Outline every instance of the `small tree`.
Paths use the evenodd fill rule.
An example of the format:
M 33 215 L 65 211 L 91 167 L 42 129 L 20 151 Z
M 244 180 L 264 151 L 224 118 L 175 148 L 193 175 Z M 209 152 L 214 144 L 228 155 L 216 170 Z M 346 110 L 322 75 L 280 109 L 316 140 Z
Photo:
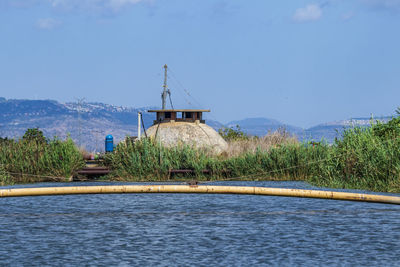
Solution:
M 37 128 L 29 128 L 27 130 L 22 138 L 23 140 L 28 141 L 34 141 L 38 143 L 47 143 L 47 141 L 45 137 L 44 136 L 43 132 Z
M 372 128 L 374 136 L 378 136 L 385 139 L 390 138 L 388 139 L 396 138 L 400 137 L 400 107 L 395 111 L 399 116 L 393 118 L 387 122 L 386 123 L 378 122 L 379 123 L 373 125 Z
M 226 127 L 220 128 L 218 131 L 218 132 L 226 141 L 237 140 L 242 140 L 249 139 L 249 137 L 246 133 L 242 131 L 239 125 L 234 126 L 236 127 L 229 127 L 231 128 Z

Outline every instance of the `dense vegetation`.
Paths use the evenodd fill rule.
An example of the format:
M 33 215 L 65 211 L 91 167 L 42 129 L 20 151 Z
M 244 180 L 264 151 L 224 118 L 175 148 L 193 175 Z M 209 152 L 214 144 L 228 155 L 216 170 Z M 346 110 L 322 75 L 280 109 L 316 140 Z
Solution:
M 54 181 L 65 181 L 69 179 L 77 169 L 81 168 L 85 163 L 81 154 L 71 139 L 61 140 L 56 138 L 48 140 L 44 137 L 42 132 L 38 128 L 28 129 L 25 134 L 20 140 L 6 139 L 0 139 L 0 184 L 21 183 L 45 181 L 53 180 Z
M 195 149 L 188 146 L 180 146 L 172 148 L 167 148 L 162 146 L 150 139 L 143 139 L 135 144 L 129 143 L 117 146 L 115 153 L 107 155 L 107 161 L 115 172 L 116 177 L 124 177 L 130 180 L 145 180 L 150 179 L 163 180 L 169 177 L 169 171 L 175 169 L 187 169 L 194 170 L 196 178 L 211 179 L 220 179 L 233 178 L 237 179 L 246 178 L 250 180 L 254 178 L 261 179 L 269 178 L 282 179 L 294 179 L 292 180 L 304 179 L 312 174 L 317 172 L 315 165 L 306 167 L 308 160 L 318 161 L 328 153 L 328 146 L 323 146 L 313 147 L 308 145 L 290 144 L 280 146 L 272 147 L 268 150 L 258 150 L 254 152 L 243 153 L 239 156 L 231 157 L 224 155 L 214 156 L 210 155 L 208 151 Z M 208 170 L 211 172 L 205 176 L 202 170 Z
M 128 140 L 118 145 L 113 153 L 107 154 L 104 163 L 112 169 L 111 179 L 135 181 L 147 181 L 175 179 L 224 180 L 305 180 L 319 186 L 361 189 L 379 191 L 400 192 L 400 117 L 396 117 L 386 123 L 376 123 L 367 128 L 353 128 L 344 130 L 343 136 L 332 144 L 321 142 L 299 142 L 284 131 L 270 133 L 264 137 L 251 137 L 241 132 L 239 128 L 224 129 L 219 132 L 228 141 L 229 147 L 228 151 L 220 155 L 213 155 L 210 151 L 196 149 L 183 145 L 167 149 L 149 138 L 134 142 Z M 0 139 L 0 183 L 7 184 L 14 182 L 33 182 L 47 180 L 52 177 L 63 177 L 61 180 L 71 177 L 75 171 L 84 165 L 83 157 L 70 138 L 64 141 L 56 139 L 47 140 L 39 129 L 29 129 L 21 140 Z M 170 170 L 185 169 L 194 170 L 192 177 L 175 175 L 171 177 Z
M 319 163 L 319 172 L 307 178 L 307 180 L 318 186 L 323 186 L 343 188 L 355 188 L 376 191 L 400 192 L 400 140 L 398 135 L 393 135 L 389 132 L 395 132 L 399 130 L 400 125 L 396 125 L 395 128 L 387 128 L 386 125 L 379 123 L 370 128 L 361 128 L 349 129 L 344 132 L 342 139 L 338 140 L 329 148 L 329 152 L 324 160 Z
M 108 162 L 114 171 L 115 177 L 122 177 L 129 180 L 164 180 L 169 178 L 169 169 L 193 169 L 197 179 L 243 179 L 247 180 L 260 179 L 272 179 L 305 180 L 319 186 L 323 186 L 343 188 L 354 188 L 378 191 L 400 192 L 400 118 L 394 118 L 387 123 L 377 123 L 368 128 L 351 128 L 344 131 L 342 138 L 338 139 L 332 145 L 322 142 L 308 142 L 304 143 L 294 142 L 292 138 L 282 133 L 272 133 L 263 138 L 250 137 L 242 133 L 236 133 L 241 129 L 225 129 L 219 133 L 230 142 L 230 147 L 238 142 L 246 143 L 248 147 L 239 154 L 212 156 L 206 151 L 198 150 L 185 146 L 166 148 L 151 140 L 142 140 L 134 144 L 128 143 L 119 145 L 114 154 L 108 155 Z M 210 170 L 209 174 L 205 175 L 201 170 Z M 280 140 L 274 143 L 270 140 Z

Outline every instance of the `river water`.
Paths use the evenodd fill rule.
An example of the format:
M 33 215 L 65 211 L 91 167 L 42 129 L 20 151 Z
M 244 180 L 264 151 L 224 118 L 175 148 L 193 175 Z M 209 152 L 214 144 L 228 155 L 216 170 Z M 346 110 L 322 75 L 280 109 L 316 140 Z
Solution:
M 74 266 L 79 265 L 92 266 L 129 266 L 133 265 L 182 266 L 197 265 L 240 266 L 261 265 L 292 266 L 335 265 L 400 266 L 400 206 L 394 205 L 328 200 L 259 196 L 232 195 L 156 194 L 127 194 L 123 195 L 80 195 L 9 198 L 0 199 L 0 265 L 24 266 L 39 265 Z M 219 182 L 209 184 L 316 189 L 303 182 Z M 130 184 L 134 183 L 44 183 L 32 185 L 19 185 L 15 187 L 60 186 Z

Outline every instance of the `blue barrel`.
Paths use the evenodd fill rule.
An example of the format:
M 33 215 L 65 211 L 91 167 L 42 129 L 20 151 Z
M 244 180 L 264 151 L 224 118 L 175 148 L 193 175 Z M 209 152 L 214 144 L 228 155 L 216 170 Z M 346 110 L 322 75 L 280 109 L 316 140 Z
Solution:
M 111 135 L 107 135 L 105 139 L 105 150 L 106 154 L 108 152 L 113 152 L 113 147 L 114 149 L 113 142 L 113 136 Z

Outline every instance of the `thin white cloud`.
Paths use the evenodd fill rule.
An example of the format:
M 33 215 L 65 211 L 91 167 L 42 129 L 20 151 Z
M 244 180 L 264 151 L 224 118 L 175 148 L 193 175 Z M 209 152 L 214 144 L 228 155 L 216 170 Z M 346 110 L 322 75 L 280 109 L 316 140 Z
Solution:
M 109 1 L 108 5 L 115 10 L 118 10 L 124 7 L 131 5 L 136 4 L 142 1 L 143 0 L 109 0 Z
M 295 12 L 293 16 L 293 20 L 297 22 L 304 22 L 315 21 L 319 20 L 322 16 L 322 10 L 320 6 L 316 4 L 310 4 L 305 7 L 301 8 L 298 8 Z
M 37 28 L 44 30 L 51 30 L 59 26 L 61 23 L 60 21 L 52 18 L 41 18 L 43 19 L 38 19 L 36 23 Z
M 362 2 L 375 8 L 382 9 L 391 10 L 400 11 L 400 0 L 361 0 Z
M 344 13 L 341 18 L 343 19 L 341 20 L 347 21 L 352 19 L 355 15 L 353 12 L 347 12 L 349 13 Z
M 388 8 L 396 8 L 400 7 L 400 0 L 363 0 L 363 2 L 377 6 Z
M 69 10 L 98 11 L 102 12 L 111 11 L 116 12 L 121 10 L 129 6 L 137 4 L 141 2 L 150 2 L 153 0 L 45 0 L 54 8 L 59 8 Z
M 1 3 L 3 5 L 7 7 L 22 8 L 28 8 L 33 6 L 37 4 L 39 2 L 35 0 L 2 0 Z

